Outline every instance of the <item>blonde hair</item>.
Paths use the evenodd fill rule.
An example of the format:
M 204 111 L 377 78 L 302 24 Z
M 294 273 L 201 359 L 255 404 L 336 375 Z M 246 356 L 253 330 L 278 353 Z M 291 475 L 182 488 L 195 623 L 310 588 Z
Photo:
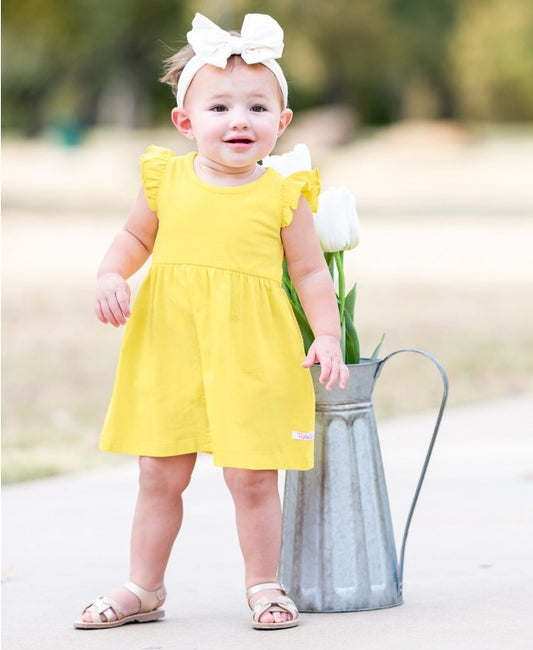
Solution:
M 185 66 L 193 57 L 195 53 L 191 45 L 187 44 L 174 54 L 163 62 L 163 75 L 160 79 L 161 82 L 168 84 L 171 88 L 174 95 L 176 94 L 178 81 Z
M 171 88 L 175 96 L 176 94 L 178 81 L 185 66 L 194 56 L 195 52 L 190 44 L 187 44 L 174 54 L 163 62 L 163 75 L 160 79 L 161 82 L 168 84 Z M 240 32 L 236 30 L 231 30 L 227 32 L 234 36 L 240 36 Z M 232 58 L 239 55 L 233 55 Z

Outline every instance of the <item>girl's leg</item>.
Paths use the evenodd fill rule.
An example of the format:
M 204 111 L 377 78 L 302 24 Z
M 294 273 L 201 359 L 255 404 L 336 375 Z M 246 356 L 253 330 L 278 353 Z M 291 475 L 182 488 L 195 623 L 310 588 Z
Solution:
M 231 468 L 224 468 L 224 476 L 235 504 L 238 536 L 245 566 L 245 581 L 247 589 L 256 584 L 268 582 L 277 582 L 277 573 L 281 541 L 282 512 L 278 489 L 278 475 L 276 470 L 250 470 Z M 267 612 L 259 618 L 262 623 L 285 621 L 291 618 L 289 614 L 276 612 L 272 613 Z M 274 601 L 281 594 L 277 591 L 259 593 L 252 597 L 251 602 L 252 606 L 257 599 L 270 598 Z
M 131 549 L 130 580 L 148 590 L 153 591 L 162 586 L 166 568 L 172 547 L 181 526 L 183 515 L 182 495 L 189 484 L 196 460 L 196 453 L 179 456 L 160 458 L 140 457 L 140 468 L 139 491 L 132 528 Z
M 196 460 L 196 454 L 189 454 L 180 456 L 159 458 L 143 457 L 139 459 L 140 476 L 139 481 L 139 489 L 131 536 L 130 580 L 146 590 L 155 591 L 163 585 L 165 571 L 173 544 L 181 526 L 183 513 L 182 494 L 188 485 Z M 126 615 L 138 613 L 140 604 L 138 598 L 128 590 L 121 588 L 108 595 L 118 602 Z M 91 616 L 84 614 L 83 619 L 89 621 Z

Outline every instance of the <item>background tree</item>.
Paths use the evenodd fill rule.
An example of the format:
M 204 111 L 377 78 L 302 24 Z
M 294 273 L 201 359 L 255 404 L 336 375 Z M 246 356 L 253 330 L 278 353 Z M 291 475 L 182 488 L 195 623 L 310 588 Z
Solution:
M 2 7 L 3 128 L 16 128 L 31 136 L 50 126 L 109 124 L 131 127 L 155 124 L 168 120 L 169 90 L 158 82 L 163 58 L 184 43 L 195 11 L 203 12 L 225 28 L 239 28 L 245 12 L 270 12 L 282 24 L 287 36 L 283 62 L 291 88 L 291 104 L 295 109 L 340 102 L 352 108 L 364 123 L 381 124 L 407 117 L 500 120 L 532 119 L 533 113 L 533 4 L 528 0 L 340 0 L 331 3 L 320 0 L 269 0 L 267 7 L 262 0 L 57 0 L 4 0 Z
M 20 127 L 30 134 L 37 132 L 48 122 L 75 120 L 90 125 L 102 118 L 132 126 L 150 122 L 157 117 L 157 105 L 165 90 L 157 81 L 162 57 L 166 56 L 165 41 L 175 40 L 185 22 L 182 15 L 183 3 L 166 0 L 67 0 L 5 0 L 2 4 L 3 26 L 3 99 L 4 125 Z M 121 96 L 116 112 L 112 110 L 113 100 Z
M 459 8 L 457 27 L 450 40 L 449 49 L 457 100 L 457 116 L 470 120 L 533 120 L 533 3 L 529 0 L 464 0 Z

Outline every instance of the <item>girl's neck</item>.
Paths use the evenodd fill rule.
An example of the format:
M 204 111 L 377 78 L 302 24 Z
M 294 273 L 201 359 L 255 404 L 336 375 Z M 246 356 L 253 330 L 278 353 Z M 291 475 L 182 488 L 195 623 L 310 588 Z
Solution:
M 216 163 L 197 154 L 194 159 L 194 170 L 199 179 L 210 184 L 229 187 L 242 185 L 250 183 L 256 180 L 263 175 L 265 170 L 255 162 L 252 166 L 241 168 L 234 168 L 224 167 Z

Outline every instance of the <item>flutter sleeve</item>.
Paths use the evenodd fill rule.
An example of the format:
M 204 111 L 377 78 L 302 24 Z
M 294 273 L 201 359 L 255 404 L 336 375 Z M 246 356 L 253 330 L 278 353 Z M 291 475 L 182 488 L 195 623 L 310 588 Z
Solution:
M 320 191 L 320 178 L 318 170 L 315 169 L 311 171 L 300 171 L 292 174 L 284 179 L 282 190 L 282 228 L 290 225 L 294 215 L 293 211 L 297 208 L 300 197 L 302 194 L 310 204 L 312 212 L 316 212 L 318 208 L 318 198 Z
M 140 159 L 142 182 L 149 207 L 154 211 L 157 211 L 157 198 L 162 176 L 167 167 L 170 160 L 175 156 L 174 152 L 168 149 L 154 145 L 150 145 Z

